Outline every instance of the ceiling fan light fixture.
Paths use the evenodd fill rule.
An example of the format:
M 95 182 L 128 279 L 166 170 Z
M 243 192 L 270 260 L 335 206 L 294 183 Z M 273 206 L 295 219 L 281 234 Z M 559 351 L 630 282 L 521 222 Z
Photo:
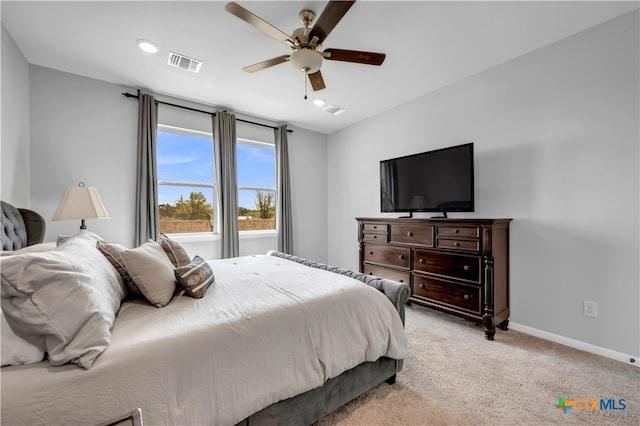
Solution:
M 321 54 L 315 50 L 309 49 L 299 49 L 292 52 L 290 56 L 290 61 L 297 69 L 302 71 L 308 74 L 312 74 L 318 71 L 322 67 L 323 58 Z
M 313 103 L 317 106 L 323 106 L 325 104 L 325 100 L 323 99 L 315 98 L 317 99 L 313 99 Z

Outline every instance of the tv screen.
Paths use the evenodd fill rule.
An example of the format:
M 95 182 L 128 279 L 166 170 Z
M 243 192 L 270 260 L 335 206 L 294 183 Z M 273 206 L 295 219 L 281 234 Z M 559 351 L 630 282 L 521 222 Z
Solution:
M 381 212 L 444 212 L 446 217 L 446 212 L 469 212 L 474 211 L 474 166 L 473 143 L 460 145 L 382 161 L 380 167 Z

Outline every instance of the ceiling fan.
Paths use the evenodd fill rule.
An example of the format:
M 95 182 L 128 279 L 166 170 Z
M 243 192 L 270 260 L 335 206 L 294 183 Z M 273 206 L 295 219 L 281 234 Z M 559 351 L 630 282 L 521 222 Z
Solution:
M 319 91 L 326 87 L 320 69 L 323 63 L 323 59 L 379 66 L 384 62 L 386 55 L 382 53 L 378 53 L 330 48 L 322 50 L 322 43 L 356 1 L 329 1 L 327 5 L 311 29 L 311 25 L 316 16 L 314 12 L 307 9 L 303 10 L 298 14 L 304 27 L 296 29 L 292 34 L 288 35 L 234 2 L 226 3 L 225 10 L 275 39 L 289 45 L 292 50 L 290 54 L 280 56 L 241 68 L 246 72 L 253 73 L 284 62 L 290 62 L 305 74 L 305 99 L 307 99 L 306 90 L 306 79 L 308 78 L 314 91 Z

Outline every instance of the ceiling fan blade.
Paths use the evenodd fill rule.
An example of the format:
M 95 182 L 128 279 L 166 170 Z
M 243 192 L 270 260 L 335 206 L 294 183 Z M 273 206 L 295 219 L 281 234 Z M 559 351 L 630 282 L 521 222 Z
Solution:
M 287 34 L 286 34 L 272 25 L 255 15 L 235 2 L 230 2 L 225 5 L 226 11 L 243 20 L 263 32 L 275 39 L 293 47 L 294 43 Z
M 310 38 L 315 36 L 319 39 L 318 43 L 322 43 L 355 2 L 356 1 L 330 1 L 327 5 L 316 22 L 310 33 Z
M 284 55 L 267 60 L 242 68 L 245 72 L 253 73 L 281 63 L 287 62 L 291 55 Z
M 348 62 L 380 66 L 383 63 L 387 54 L 370 52 L 328 48 L 322 52 L 324 59 Z
M 326 88 L 325 83 L 320 70 L 316 72 L 308 75 L 309 80 L 314 91 L 317 91 L 322 90 Z

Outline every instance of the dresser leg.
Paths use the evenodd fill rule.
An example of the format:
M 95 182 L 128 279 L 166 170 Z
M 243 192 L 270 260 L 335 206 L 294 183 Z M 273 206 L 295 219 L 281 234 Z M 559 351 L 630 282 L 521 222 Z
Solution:
M 486 339 L 492 341 L 494 340 L 495 332 L 496 332 L 495 328 L 489 329 L 485 328 L 485 335 Z
M 485 315 L 482 320 L 483 326 L 484 326 L 485 336 L 487 340 L 493 341 L 496 330 L 494 322 L 494 318 L 485 314 Z
M 497 326 L 501 329 L 501 330 L 506 331 L 508 330 L 509 320 L 507 319 L 503 321 Z

